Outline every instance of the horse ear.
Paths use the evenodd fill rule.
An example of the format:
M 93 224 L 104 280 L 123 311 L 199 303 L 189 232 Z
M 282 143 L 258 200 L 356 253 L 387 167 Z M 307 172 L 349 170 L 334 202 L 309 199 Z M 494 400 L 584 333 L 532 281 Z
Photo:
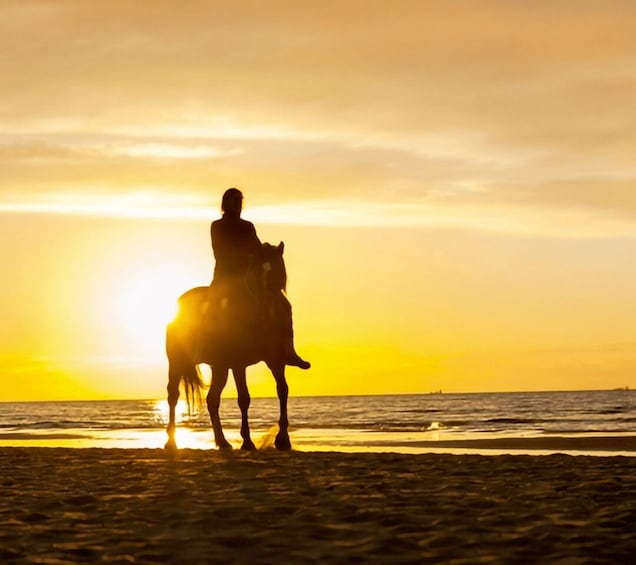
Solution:
M 281 254 L 282 255 L 284 251 L 284 242 L 281 241 L 278 246 L 278 248 Z

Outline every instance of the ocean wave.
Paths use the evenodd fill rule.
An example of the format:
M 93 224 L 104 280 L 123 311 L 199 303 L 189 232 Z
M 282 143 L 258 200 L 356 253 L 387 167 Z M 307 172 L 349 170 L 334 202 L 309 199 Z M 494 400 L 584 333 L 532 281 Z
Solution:
M 325 397 L 291 397 L 289 401 L 289 418 L 291 427 L 298 430 L 331 430 L 335 433 L 345 430 L 356 433 L 377 432 L 388 434 L 406 433 L 424 437 L 434 432 L 442 432 L 446 435 L 475 434 L 514 434 L 519 436 L 552 433 L 572 434 L 591 433 L 636 433 L 636 394 L 621 393 L 621 399 L 606 391 L 591 392 L 412 395 Z M 21 433 L 73 433 L 77 430 L 100 433 L 130 430 L 164 430 L 167 423 L 167 410 L 155 400 L 126 401 L 0 403 L 0 432 Z M 250 410 L 250 425 L 255 430 L 268 430 L 278 420 L 278 400 L 274 398 L 253 398 Z M 223 398 L 221 408 L 221 419 L 226 430 L 238 430 L 241 424 L 241 415 L 234 398 Z M 204 408 L 189 418 L 183 413 L 178 414 L 178 426 L 197 432 L 211 429 L 208 411 Z

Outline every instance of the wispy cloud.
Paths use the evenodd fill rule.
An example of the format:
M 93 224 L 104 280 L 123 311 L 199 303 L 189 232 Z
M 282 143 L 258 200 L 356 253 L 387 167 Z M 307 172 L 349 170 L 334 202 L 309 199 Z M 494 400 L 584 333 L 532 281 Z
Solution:
M 204 146 L 199 145 L 190 147 L 176 144 L 169 144 L 152 143 L 148 144 L 140 144 L 116 149 L 114 153 L 138 157 L 148 157 L 158 159 L 207 159 L 239 155 L 243 152 L 239 149 L 224 151 L 214 147 Z
M 195 195 L 184 195 L 172 194 L 164 190 L 148 189 L 116 195 L 106 191 L 82 195 L 75 193 L 47 193 L 43 195 L 35 195 L 30 198 L 17 198 L 13 201 L 0 202 L 0 213 L 43 214 L 56 214 L 127 218 L 185 219 L 190 218 L 209 218 L 210 210 L 200 198 Z
M 306 225 L 322 225 L 350 227 L 432 228 L 474 230 L 527 237 L 587 238 L 636 237 L 636 223 L 631 217 L 616 217 L 606 216 L 593 210 L 584 208 L 563 210 L 545 209 L 522 209 L 509 206 L 486 205 L 482 207 L 473 205 L 454 205 L 449 203 L 435 202 L 404 203 L 332 200 L 296 203 L 258 207 L 248 211 L 251 218 L 263 223 Z
M 559 1 L 537 5 L 499 1 L 452 3 L 400 2 L 388 10 L 383 2 L 359 3 L 353 0 L 322 7 L 318 18 L 315 3 L 274 2 L 266 7 L 192 2 L 187 10 L 176 10 L 167 2 L 87 5 L 74 2 L 22 2 L 8 7 L 0 26 L 0 71 L 3 77 L 3 105 L 0 111 L 0 211 L 171 217 L 197 217 L 208 213 L 225 187 L 236 184 L 244 188 L 254 215 L 265 221 L 366 225 L 450 226 L 515 233 L 633 235 L 636 230 L 636 203 L 634 199 L 633 125 L 636 121 L 634 66 L 636 7 L 627 1 L 580 2 L 574 15 L 570 2 Z

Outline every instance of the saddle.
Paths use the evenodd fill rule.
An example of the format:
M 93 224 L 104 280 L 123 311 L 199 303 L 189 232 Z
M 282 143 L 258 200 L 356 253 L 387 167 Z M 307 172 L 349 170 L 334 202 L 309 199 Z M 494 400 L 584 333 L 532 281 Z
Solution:
M 264 332 L 269 333 L 275 330 L 278 322 L 276 306 L 273 297 L 265 295 L 257 296 L 249 292 L 246 287 L 239 285 L 231 287 L 227 285 L 210 285 L 207 300 L 202 301 L 201 310 L 201 323 L 204 340 L 220 341 L 227 344 L 254 340 Z

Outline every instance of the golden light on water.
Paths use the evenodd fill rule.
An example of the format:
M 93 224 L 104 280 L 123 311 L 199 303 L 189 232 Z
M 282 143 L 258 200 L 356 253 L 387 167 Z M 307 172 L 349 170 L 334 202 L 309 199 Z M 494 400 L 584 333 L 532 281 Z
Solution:
M 167 425 L 169 418 L 169 405 L 166 399 L 156 401 L 153 408 L 154 416 L 154 421 L 160 423 Z M 188 407 L 186 401 L 183 399 L 179 399 L 175 408 L 175 420 L 177 425 L 181 424 L 188 419 Z

